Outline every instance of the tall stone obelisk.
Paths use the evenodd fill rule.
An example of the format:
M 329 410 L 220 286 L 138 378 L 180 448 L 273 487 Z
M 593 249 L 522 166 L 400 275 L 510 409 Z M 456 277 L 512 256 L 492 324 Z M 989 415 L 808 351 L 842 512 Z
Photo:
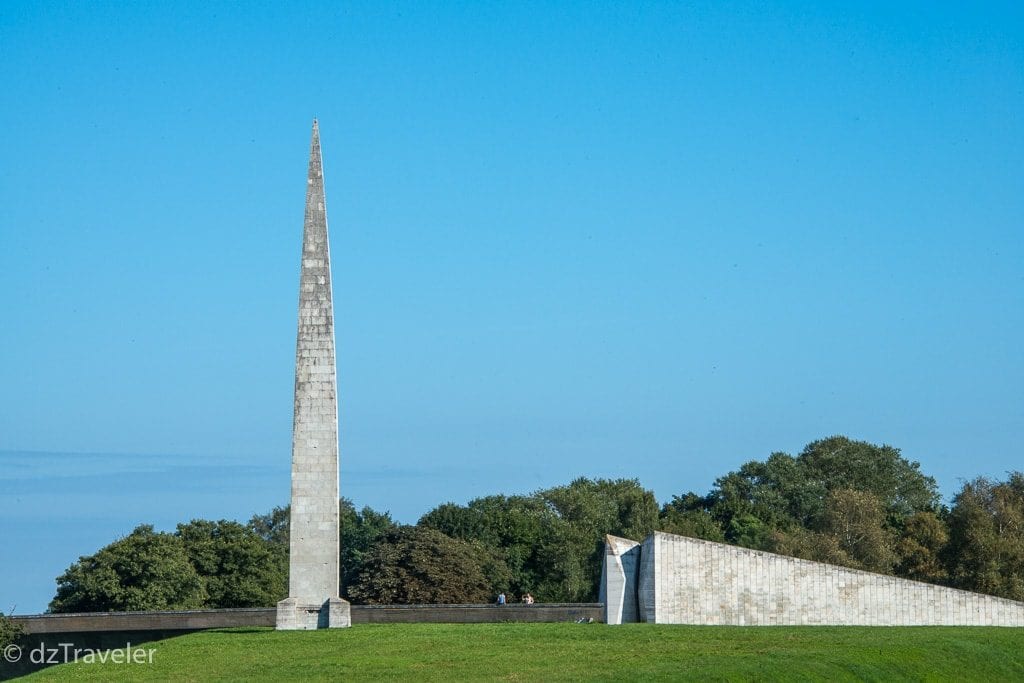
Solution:
M 313 121 L 307 184 L 301 266 L 295 376 L 291 482 L 289 597 L 277 604 L 276 629 L 308 629 L 351 626 L 349 603 L 339 598 L 339 454 L 335 343 L 326 205 L 318 122 Z

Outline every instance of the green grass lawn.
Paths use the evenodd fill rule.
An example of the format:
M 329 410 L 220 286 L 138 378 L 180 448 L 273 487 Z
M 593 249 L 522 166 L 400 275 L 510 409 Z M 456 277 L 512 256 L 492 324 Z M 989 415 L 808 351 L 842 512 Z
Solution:
M 269 629 L 230 629 L 201 632 L 142 645 L 156 650 L 152 664 L 68 664 L 36 672 L 29 680 L 145 680 L 212 681 L 325 679 L 540 680 L 740 680 L 763 679 L 816 680 L 955 680 L 1024 681 L 1024 629 L 965 627 L 715 627 L 581 624 L 510 624 L 426 625 L 359 625 L 350 629 L 308 632 L 280 632 Z

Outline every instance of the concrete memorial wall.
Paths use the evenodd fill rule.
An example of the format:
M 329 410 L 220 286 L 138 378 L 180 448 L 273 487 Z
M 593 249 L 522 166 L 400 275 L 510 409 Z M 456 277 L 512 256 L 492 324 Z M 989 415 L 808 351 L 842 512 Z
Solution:
M 644 622 L 670 624 L 742 625 L 953 625 L 1024 626 L 1024 603 L 976 593 L 666 533 L 656 532 L 639 544 L 630 540 L 607 537 L 601 592 L 606 597 L 606 623 Z M 635 585 L 635 593 L 622 588 Z

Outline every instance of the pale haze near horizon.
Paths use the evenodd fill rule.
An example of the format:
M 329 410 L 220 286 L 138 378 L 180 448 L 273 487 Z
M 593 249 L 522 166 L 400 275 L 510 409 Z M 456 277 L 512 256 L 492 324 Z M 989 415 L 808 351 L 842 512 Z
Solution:
M 1024 220 L 1024 18 L 1018 5 L 925 4 L 869 9 L 808 4 L 520 7 L 232 5 L 103 6 L 8 2 L 0 6 L 1 86 L 0 241 L 0 517 L 3 521 L 0 611 L 42 612 L 66 566 L 146 522 L 165 530 L 193 518 L 246 519 L 287 502 L 298 268 L 310 124 L 318 116 L 322 132 L 337 325 L 343 495 L 410 523 L 437 504 L 496 493 L 524 493 L 583 477 L 636 477 L 664 503 L 741 465 L 834 434 L 895 446 L 937 480 L 947 501 L 963 480 L 1022 468 L 1018 440 L 1024 419 Z

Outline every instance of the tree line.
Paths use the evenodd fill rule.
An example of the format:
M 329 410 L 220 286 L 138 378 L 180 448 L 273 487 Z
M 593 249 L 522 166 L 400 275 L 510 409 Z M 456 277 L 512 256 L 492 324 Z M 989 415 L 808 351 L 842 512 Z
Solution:
M 577 479 L 568 484 L 521 495 L 494 494 L 462 504 L 444 503 L 424 514 L 415 525 L 398 525 L 388 514 L 341 499 L 340 593 L 355 604 L 475 603 L 492 601 L 499 592 L 518 596 L 528 592 L 546 603 L 596 600 L 605 533 L 639 540 L 657 530 L 1024 600 L 1024 472 L 1010 472 L 1004 482 L 981 477 L 964 483 L 948 507 L 942 504 L 935 481 L 893 448 L 836 436 L 809 443 L 797 456 L 778 452 L 761 461 L 751 461 L 717 479 L 708 493 L 681 493 L 662 505 L 636 479 Z M 287 595 L 288 507 L 278 507 L 247 522 L 194 520 L 162 533 L 146 525 L 73 564 L 60 576 L 50 612 L 65 612 L 272 606 Z

